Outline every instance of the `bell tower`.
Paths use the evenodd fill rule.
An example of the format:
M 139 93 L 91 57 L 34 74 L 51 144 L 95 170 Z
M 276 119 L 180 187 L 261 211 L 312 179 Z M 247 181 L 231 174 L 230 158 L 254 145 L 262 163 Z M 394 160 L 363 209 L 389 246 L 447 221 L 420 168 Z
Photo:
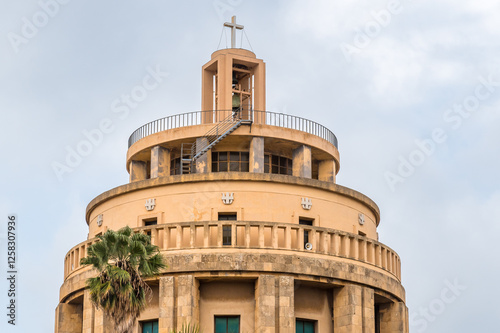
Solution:
M 219 50 L 213 53 L 210 61 L 203 66 L 202 71 L 202 111 L 216 110 L 215 117 L 211 117 L 206 112 L 203 122 L 208 123 L 221 121 L 231 114 L 231 112 L 240 111 L 243 119 L 249 119 L 252 110 L 265 111 L 266 107 L 265 102 L 265 62 L 261 59 L 257 59 L 255 54 L 247 49 L 236 48 L 235 41 L 236 30 L 242 30 L 244 26 L 236 24 L 236 17 L 232 16 L 232 23 L 225 23 L 224 26 L 231 28 L 231 48 Z M 254 123 L 263 123 L 264 113 L 258 113 L 258 117 L 263 119 L 253 119 Z

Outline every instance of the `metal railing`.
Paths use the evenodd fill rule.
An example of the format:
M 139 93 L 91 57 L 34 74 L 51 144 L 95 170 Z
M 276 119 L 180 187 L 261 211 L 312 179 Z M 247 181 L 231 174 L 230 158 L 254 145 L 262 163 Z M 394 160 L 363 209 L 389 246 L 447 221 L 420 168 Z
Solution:
M 153 134 L 172 129 L 183 127 L 207 124 L 219 122 L 219 118 L 220 114 L 230 113 L 233 110 L 222 110 L 214 111 L 197 111 L 174 115 L 152 121 L 142 126 L 132 133 L 128 141 L 128 148 L 141 139 Z M 262 124 L 297 130 L 317 136 L 326 140 L 338 148 L 338 141 L 335 135 L 329 129 L 322 125 L 313 121 L 303 118 L 291 115 L 266 111 L 262 111 L 252 110 L 248 116 L 249 120 L 253 120 L 254 124 Z

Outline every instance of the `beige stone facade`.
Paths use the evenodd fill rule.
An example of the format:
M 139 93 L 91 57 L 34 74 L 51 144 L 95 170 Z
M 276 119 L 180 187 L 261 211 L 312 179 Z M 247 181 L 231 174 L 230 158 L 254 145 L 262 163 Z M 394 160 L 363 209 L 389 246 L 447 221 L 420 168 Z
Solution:
M 185 323 L 198 323 L 204 333 L 216 333 L 216 323 L 237 323 L 238 332 L 265 332 L 378 333 L 408 332 L 408 314 L 401 279 L 401 261 L 396 252 L 378 241 L 377 227 L 381 221 L 377 204 L 363 194 L 335 183 L 341 165 L 336 138 L 326 127 L 303 118 L 265 111 L 265 63 L 248 50 L 226 49 L 215 52 L 202 70 L 202 111 L 166 117 L 141 127 L 130 136 L 126 164 L 130 176 L 129 183 L 104 192 L 89 203 L 86 213 L 89 235 L 87 240 L 73 247 L 64 259 L 64 279 L 56 312 L 55 333 L 111 332 L 107 318 L 91 305 L 84 281 L 95 272 L 79 264 L 89 246 L 106 230 L 116 230 L 126 225 L 151 236 L 152 243 L 158 246 L 168 262 L 168 268 L 160 275 L 148 280 L 155 296 L 134 326 L 134 333 L 140 333 L 148 322 L 157 322 L 158 332 L 166 333 Z

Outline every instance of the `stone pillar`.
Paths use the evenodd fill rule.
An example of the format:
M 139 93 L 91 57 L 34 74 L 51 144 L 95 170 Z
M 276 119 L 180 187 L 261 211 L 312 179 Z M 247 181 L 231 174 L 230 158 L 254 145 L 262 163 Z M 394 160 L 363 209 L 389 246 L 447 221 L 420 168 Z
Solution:
M 91 301 L 90 297 L 90 293 L 88 289 L 87 288 L 84 292 L 83 311 L 83 316 L 82 333 L 94 333 L 94 307 Z
M 333 312 L 334 322 L 334 331 L 337 333 L 359 333 L 363 332 L 362 325 L 363 320 L 362 311 L 362 287 L 355 285 L 347 285 L 341 288 L 334 289 L 334 308 Z
M 254 70 L 254 110 L 262 111 L 266 111 L 266 92 L 265 63 L 260 60 L 258 64 Z M 256 114 L 258 115 L 254 119 L 254 123 L 259 124 L 265 124 L 265 116 L 264 112 Z
M 195 172 L 198 173 L 208 173 L 209 171 L 208 167 L 211 162 L 211 150 L 210 150 L 206 152 L 200 157 L 195 161 Z M 201 150 L 209 144 L 208 139 L 204 138 L 197 138 L 196 141 L 196 153 L 200 152 Z
M 103 311 L 99 309 L 94 308 L 94 328 L 93 333 L 112 333 L 114 332 L 114 328 L 109 317 L 110 316 L 105 315 Z
M 130 164 L 130 182 L 140 181 L 143 180 L 147 179 L 147 167 L 146 162 L 140 161 L 131 161 Z
M 312 178 L 312 164 L 311 147 L 303 145 L 293 150 L 293 176 L 307 178 Z
M 363 324 L 364 332 L 375 332 L 375 313 L 374 294 L 374 290 L 370 288 L 363 287 L 362 294 L 362 308 Z
M 159 283 L 159 333 L 170 333 L 175 327 L 175 314 L 174 281 L 174 277 L 169 276 L 167 277 L 161 277 Z
M 408 314 L 408 310 L 404 303 L 400 302 L 395 303 L 387 303 L 379 305 L 380 325 L 380 333 L 409 333 Z
M 60 303 L 56 309 L 55 333 L 78 333 L 82 332 L 83 316 L 83 304 L 70 304 Z
M 156 146 L 151 149 L 151 163 L 150 178 L 153 178 L 170 176 L 170 150 L 160 146 Z
M 103 311 L 99 309 L 95 309 L 94 324 L 94 328 L 93 333 L 103 333 L 105 332 L 104 327 L 104 315 Z
M 199 322 L 199 283 L 193 275 L 184 275 L 176 277 L 176 309 L 176 322 L 178 330 L 184 324 L 195 324 Z
M 319 162 L 318 173 L 318 180 L 323 181 L 335 183 L 335 179 L 336 175 L 335 176 L 336 169 L 335 171 L 336 164 L 335 166 L 335 162 L 332 158 L 332 160 L 324 160 Z
M 255 327 L 257 333 L 274 333 L 276 326 L 276 278 L 272 275 L 260 275 L 256 283 L 256 300 L 255 321 L 256 319 Z
M 294 303 L 294 278 L 290 276 L 280 276 L 279 279 L 279 333 L 294 333 L 295 322 Z
M 249 172 L 260 173 L 264 173 L 264 137 L 253 137 L 250 144 L 249 161 Z

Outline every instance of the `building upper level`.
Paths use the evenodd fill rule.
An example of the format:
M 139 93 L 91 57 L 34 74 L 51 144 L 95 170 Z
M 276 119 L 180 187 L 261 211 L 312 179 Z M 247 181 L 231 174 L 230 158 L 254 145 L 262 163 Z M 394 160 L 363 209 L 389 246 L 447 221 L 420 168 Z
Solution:
M 252 52 L 244 49 L 231 48 L 216 51 L 202 68 L 202 92 L 201 111 L 173 115 L 147 123 L 133 132 L 129 139 L 126 161 L 129 183 L 106 192 L 97 197 L 88 205 L 86 217 L 89 228 L 89 239 L 111 229 L 117 229 L 127 225 L 140 228 L 145 226 L 222 220 L 229 217 L 240 222 L 299 224 L 333 229 L 376 240 L 380 214 L 377 205 L 363 194 L 336 184 L 336 176 L 339 171 L 340 163 L 337 139 L 329 129 L 318 123 L 301 117 L 266 111 L 265 63 Z
M 179 114 L 156 120 L 141 127 L 134 132 L 129 139 L 129 149 L 127 155 L 127 170 L 130 174 L 130 182 L 179 174 L 222 172 L 244 172 L 282 174 L 334 182 L 340 166 L 337 138 L 328 128 L 313 121 L 300 117 L 266 111 L 265 94 L 265 63 L 252 52 L 247 50 L 231 48 L 217 51 L 213 53 L 210 61 L 202 67 L 202 111 Z

